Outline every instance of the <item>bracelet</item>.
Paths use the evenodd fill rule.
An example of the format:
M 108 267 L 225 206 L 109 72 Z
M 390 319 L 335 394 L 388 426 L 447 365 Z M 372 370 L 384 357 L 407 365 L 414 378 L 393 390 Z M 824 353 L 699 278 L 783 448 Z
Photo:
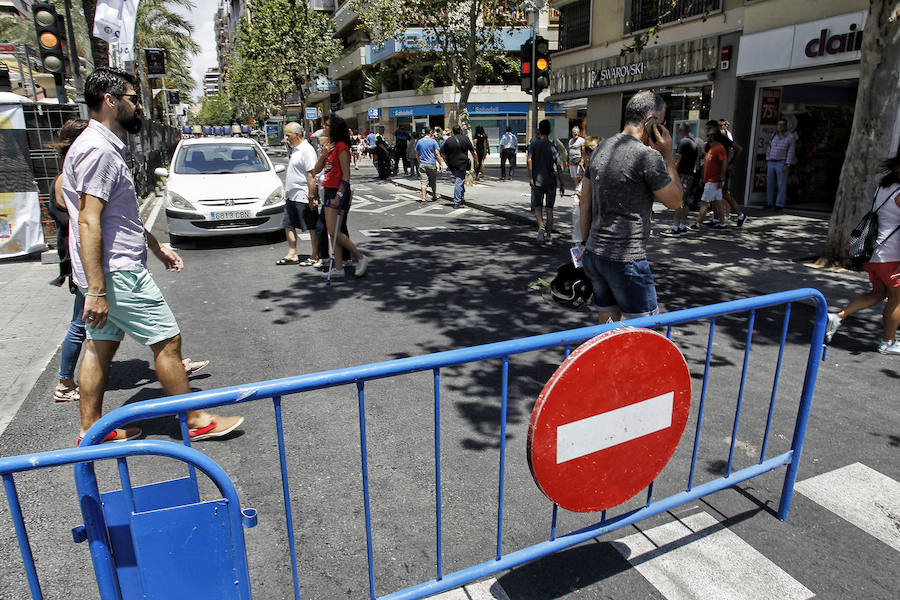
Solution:
M 98 293 L 100 294 L 92 293 L 85 293 L 84 296 L 89 297 L 105 297 L 106 295 L 105 291 L 104 293 Z

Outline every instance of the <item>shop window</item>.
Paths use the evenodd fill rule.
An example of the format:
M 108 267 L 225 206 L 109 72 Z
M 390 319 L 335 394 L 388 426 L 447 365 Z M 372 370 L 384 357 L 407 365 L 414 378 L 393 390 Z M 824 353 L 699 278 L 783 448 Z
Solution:
M 559 9 L 559 50 L 566 50 L 590 44 L 591 12 L 591 0 L 578 0 Z
M 670 23 L 695 17 L 699 17 L 722 10 L 722 0 L 631 0 L 625 3 L 625 25 L 624 30 L 626 34 L 644 30 L 660 24 Z

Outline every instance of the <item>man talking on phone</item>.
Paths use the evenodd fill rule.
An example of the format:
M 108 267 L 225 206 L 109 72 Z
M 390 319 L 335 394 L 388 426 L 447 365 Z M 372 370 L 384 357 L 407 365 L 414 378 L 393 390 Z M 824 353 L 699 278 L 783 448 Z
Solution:
M 657 199 L 672 211 L 682 205 L 682 187 L 672 152 L 672 136 L 663 124 L 666 106 L 662 98 L 651 91 L 642 91 L 630 99 L 625 108 L 625 124 L 622 132 L 603 141 L 597 146 L 586 169 L 579 200 L 583 266 L 592 283 L 594 307 L 598 314 L 599 323 L 652 315 L 658 312 L 655 284 L 646 255 L 646 242 L 649 237 L 653 201 Z

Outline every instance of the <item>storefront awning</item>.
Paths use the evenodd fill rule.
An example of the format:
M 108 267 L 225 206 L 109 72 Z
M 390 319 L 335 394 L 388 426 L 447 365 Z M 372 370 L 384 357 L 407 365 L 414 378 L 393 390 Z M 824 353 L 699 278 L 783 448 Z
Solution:
M 704 83 L 712 81 L 714 77 L 714 71 L 710 71 L 679 76 L 625 83 L 617 85 L 598 87 L 552 95 L 546 99 L 551 102 L 559 102 L 567 100 L 616 93 L 627 93 L 642 90 L 656 90 L 662 88 L 668 88 L 692 84 Z
M 530 107 L 530 103 L 524 102 L 497 102 L 495 103 L 467 103 L 467 110 L 470 115 L 503 114 L 528 114 Z
M 411 117 L 421 116 L 440 115 L 444 115 L 444 105 L 432 103 L 423 105 L 409 106 L 392 107 L 388 109 L 388 114 L 389 118 Z

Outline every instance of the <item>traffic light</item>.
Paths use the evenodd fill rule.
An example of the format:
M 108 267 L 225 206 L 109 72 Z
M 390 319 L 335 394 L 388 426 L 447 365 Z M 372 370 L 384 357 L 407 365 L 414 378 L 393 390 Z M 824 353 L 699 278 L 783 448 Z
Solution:
M 541 91 L 549 87 L 550 81 L 550 64 L 549 43 L 545 38 L 538 36 L 535 41 L 535 82 L 537 91 Z
M 176 105 L 180 104 L 180 92 L 177 90 L 171 90 L 168 92 L 169 96 L 169 105 Z
M 342 108 L 342 98 L 340 92 L 330 92 L 329 102 L 330 112 L 334 113 Z
M 521 57 L 520 78 L 521 76 L 521 90 L 530 94 L 532 86 L 532 60 L 533 46 L 531 41 L 521 45 L 520 49 Z
M 50 73 L 65 75 L 65 55 L 62 41 L 63 37 L 64 25 L 62 18 L 58 15 L 54 6 L 47 2 L 35 2 L 32 8 L 41 62 L 45 69 Z

